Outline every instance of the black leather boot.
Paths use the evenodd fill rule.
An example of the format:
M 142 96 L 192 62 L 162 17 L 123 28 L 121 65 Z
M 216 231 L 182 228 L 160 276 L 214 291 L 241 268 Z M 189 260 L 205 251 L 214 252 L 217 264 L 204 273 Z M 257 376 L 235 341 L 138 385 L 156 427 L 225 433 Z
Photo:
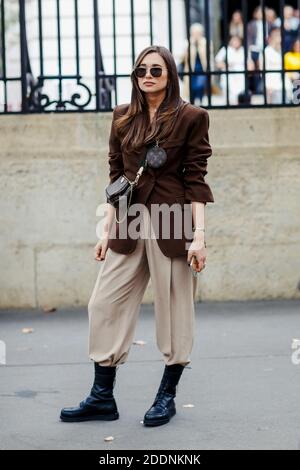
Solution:
M 143 423 L 146 426 L 158 426 L 167 423 L 176 413 L 176 409 L 174 399 L 176 395 L 176 388 L 182 373 L 185 366 L 181 364 L 174 364 L 169 366 L 165 365 L 164 373 L 157 393 L 153 403 L 149 410 L 145 413 Z
M 116 370 L 116 366 L 102 366 L 95 362 L 94 363 L 95 373 L 94 382 L 89 396 L 84 401 L 80 402 L 79 407 L 64 408 L 61 410 L 60 419 L 66 422 L 72 422 L 96 420 L 115 420 L 119 418 L 119 414 L 115 400 L 113 396 L 113 388 L 115 384 Z

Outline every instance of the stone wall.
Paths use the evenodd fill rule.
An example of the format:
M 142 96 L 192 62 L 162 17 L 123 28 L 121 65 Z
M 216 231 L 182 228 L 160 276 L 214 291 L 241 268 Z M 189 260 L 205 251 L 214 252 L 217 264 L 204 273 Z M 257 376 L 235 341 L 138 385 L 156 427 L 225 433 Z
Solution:
M 99 263 L 94 260 L 93 248 L 96 242 L 97 205 L 104 200 L 104 188 L 108 181 L 107 152 L 111 113 L 69 113 L 37 115 L 0 115 L 1 242 L 0 307 L 53 307 L 87 305 L 99 268 Z M 199 277 L 197 300 L 245 300 L 249 299 L 300 298 L 300 250 L 300 116 L 299 109 L 280 108 L 266 109 L 253 109 L 239 110 L 210 110 L 210 139 L 214 154 L 209 160 L 207 179 L 215 195 L 215 204 L 207 204 L 206 213 L 207 266 Z M 153 302 L 151 280 L 144 296 L 144 302 Z

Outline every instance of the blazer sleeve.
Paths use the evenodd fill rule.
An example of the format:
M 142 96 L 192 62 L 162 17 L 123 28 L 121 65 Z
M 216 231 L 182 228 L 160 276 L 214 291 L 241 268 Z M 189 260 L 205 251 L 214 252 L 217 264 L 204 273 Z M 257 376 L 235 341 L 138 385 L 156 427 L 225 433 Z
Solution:
M 110 132 L 109 139 L 109 150 L 108 155 L 109 169 L 109 173 L 110 183 L 114 182 L 117 178 L 123 174 L 124 167 L 123 166 L 123 161 L 122 154 L 120 146 L 120 140 L 116 132 L 114 122 L 117 115 L 116 106 L 113 111 L 113 115 Z
M 206 203 L 215 201 L 210 187 L 205 181 L 205 176 L 207 173 L 207 160 L 212 154 L 212 150 L 209 141 L 208 128 L 209 130 L 209 114 L 205 109 L 195 120 L 192 124 L 191 129 L 187 136 L 187 143 L 185 146 L 185 154 L 183 160 L 183 165 L 184 169 L 183 174 L 183 181 L 185 189 L 185 199 L 189 201 L 189 202 L 194 201 Z

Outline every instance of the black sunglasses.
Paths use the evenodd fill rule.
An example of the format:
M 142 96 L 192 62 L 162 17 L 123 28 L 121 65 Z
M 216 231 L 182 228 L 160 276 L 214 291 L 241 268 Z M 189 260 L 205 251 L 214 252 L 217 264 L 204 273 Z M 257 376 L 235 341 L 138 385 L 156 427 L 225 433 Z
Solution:
M 134 69 L 135 76 L 139 78 L 145 77 L 147 70 L 145 67 L 141 67 L 139 66 Z M 160 67 L 151 67 L 150 70 L 151 75 L 154 77 L 160 77 L 162 74 L 162 68 Z

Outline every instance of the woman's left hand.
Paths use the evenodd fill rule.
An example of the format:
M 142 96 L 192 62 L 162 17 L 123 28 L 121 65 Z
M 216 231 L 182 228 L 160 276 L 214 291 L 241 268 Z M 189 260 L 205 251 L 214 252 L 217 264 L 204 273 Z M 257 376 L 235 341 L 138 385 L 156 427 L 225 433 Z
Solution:
M 195 235 L 193 240 L 188 251 L 187 261 L 189 265 L 192 263 L 193 269 L 197 272 L 199 272 L 203 270 L 205 266 L 206 258 L 207 255 L 206 250 L 204 239 L 202 235 L 199 236 Z

